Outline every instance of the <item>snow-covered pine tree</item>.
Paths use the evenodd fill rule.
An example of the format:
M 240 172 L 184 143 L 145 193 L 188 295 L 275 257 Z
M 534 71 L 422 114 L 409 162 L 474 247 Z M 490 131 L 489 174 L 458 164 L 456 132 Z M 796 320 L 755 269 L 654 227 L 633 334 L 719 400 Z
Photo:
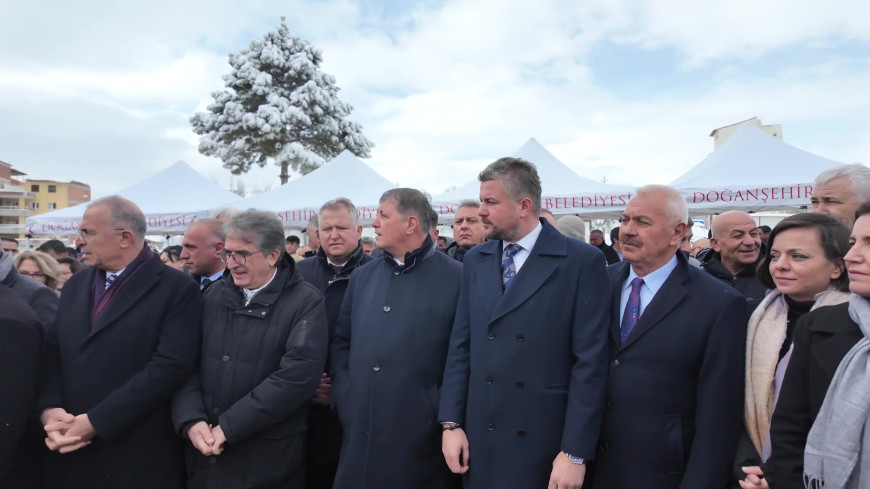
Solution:
M 334 77 L 320 71 L 321 52 L 306 41 L 292 34 L 283 17 L 278 28 L 251 42 L 248 48 L 229 55 L 230 72 L 223 76 L 226 89 L 211 94 L 214 99 L 207 112 L 199 112 L 190 119 L 194 132 L 200 135 L 199 151 L 204 155 L 219 157 L 233 174 L 246 173 L 254 163 L 262 167 L 271 162 L 281 167 L 281 185 L 289 179 L 288 168 L 306 174 L 347 149 L 359 157 L 369 157 L 373 143 L 364 136 L 360 124 L 345 119 L 353 109 L 350 105 L 340 100 Z

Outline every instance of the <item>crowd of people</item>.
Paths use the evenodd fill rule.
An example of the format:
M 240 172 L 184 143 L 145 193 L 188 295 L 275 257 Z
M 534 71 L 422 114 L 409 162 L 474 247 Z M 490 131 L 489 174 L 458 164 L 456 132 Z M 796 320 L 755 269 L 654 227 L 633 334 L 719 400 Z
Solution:
M 308 223 L 306 247 L 270 212 L 226 210 L 189 226 L 180 245 L 155 252 L 145 243 L 146 219 L 136 204 L 115 195 L 93 202 L 83 215 L 74 250 L 53 239 L 34 251 L 19 251 L 17 240 L 4 238 L 0 274 L 0 488 L 224 488 L 517 489 L 862 488 L 870 484 L 870 440 L 867 436 L 870 392 L 870 169 L 850 164 L 818 175 L 809 212 L 788 216 L 771 230 L 739 210 L 715 215 L 708 239 L 694 241 L 686 202 L 668 186 L 648 185 L 635 191 L 607 245 L 602 229 L 588 232 L 578 216 L 554 216 L 541 206 L 541 184 L 533 163 L 502 157 L 480 172 L 480 200 L 461 201 L 455 213 L 452 239 L 438 234 L 438 219 L 425 193 L 405 187 L 384 192 L 374 222 L 375 239 L 363 237 L 357 209 L 348 198 L 329 199 Z

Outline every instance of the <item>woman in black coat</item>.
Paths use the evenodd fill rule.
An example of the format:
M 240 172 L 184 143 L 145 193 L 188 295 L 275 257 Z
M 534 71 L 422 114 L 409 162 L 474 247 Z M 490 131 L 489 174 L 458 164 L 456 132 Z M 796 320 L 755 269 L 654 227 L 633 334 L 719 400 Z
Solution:
M 825 400 L 828 389 L 842 360 L 864 336 L 859 326 L 850 316 L 850 303 L 820 308 L 807 314 L 799 321 L 794 338 L 794 348 L 771 425 L 772 453 L 767 466 L 767 482 L 772 489 L 804 487 L 804 464 L 807 439 Z M 870 297 L 870 214 L 870 205 L 865 204 L 859 209 L 851 240 L 855 243 L 845 257 L 853 297 L 850 302 Z

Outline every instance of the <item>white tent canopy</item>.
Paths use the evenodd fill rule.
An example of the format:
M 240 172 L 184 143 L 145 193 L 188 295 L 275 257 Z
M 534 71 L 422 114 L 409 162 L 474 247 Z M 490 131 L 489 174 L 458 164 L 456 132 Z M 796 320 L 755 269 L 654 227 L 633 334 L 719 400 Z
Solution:
M 148 234 L 182 234 L 194 220 L 209 217 L 213 209 L 219 208 L 239 199 L 238 195 L 232 193 L 204 177 L 183 161 L 179 161 L 169 167 L 135 184 L 121 190 L 115 194 L 136 203 L 145 214 Z M 27 233 L 34 235 L 69 236 L 76 234 L 86 208 L 90 204 L 86 203 L 48 213 L 33 216 L 26 219 Z
M 758 127 L 746 125 L 740 128 L 716 150 L 682 176 L 673 181 L 670 185 L 684 195 L 691 213 L 716 213 L 735 209 L 749 211 L 787 209 L 792 210 L 809 205 L 815 177 L 823 171 L 842 164 L 836 161 L 814 155 L 785 143 L 766 133 Z
M 531 138 L 512 155 L 532 163 L 536 166 L 542 185 L 542 208 L 548 209 L 556 215 L 565 214 L 586 214 L 600 216 L 618 215 L 628 202 L 634 189 L 630 187 L 608 184 L 582 177 L 561 162 L 541 145 L 535 138 Z M 480 181 L 474 180 L 458 188 L 433 197 L 433 208 L 438 212 L 440 221 L 451 221 L 460 201 L 466 199 L 479 200 Z
M 252 208 L 275 212 L 286 228 L 304 228 L 309 218 L 318 212 L 323 203 L 329 200 L 341 197 L 349 198 L 358 209 L 361 224 L 368 224 L 374 219 L 381 196 L 385 191 L 397 187 L 346 149 L 336 158 L 302 177 L 267 192 L 230 204 L 239 210 Z

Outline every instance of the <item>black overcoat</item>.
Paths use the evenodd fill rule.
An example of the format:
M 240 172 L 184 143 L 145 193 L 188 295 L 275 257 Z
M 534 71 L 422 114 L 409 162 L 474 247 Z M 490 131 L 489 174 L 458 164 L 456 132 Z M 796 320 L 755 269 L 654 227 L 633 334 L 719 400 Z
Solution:
M 863 336 L 860 328 L 849 316 L 848 303 L 818 308 L 802 316 L 795 328 L 792 352 L 771 422 L 770 433 L 772 450 L 765 469 L 765 474 L 771 489 L 789 489 L 795 487 L 803 487 L 803 473 L 804 451 L 808 434 L 820 410 L 833 377 L 842 359 Z
M 405 266 L 400 266 L 388 255 L 361 267 L 352 274 L 331 348 L 334 385 L 333 396 L 344 430 L 341 455 L 334 489 L 404 489 L 441 489 L 454 486 L 459 480 L 449 472 L 441 451 L 441 435 L 437 412 L 442 375 L 457 301 L 462 264 L 442 253 L 437 253 L 427 235 L 423 247 L 405 257 Z
M 610 300 L 604 255 L 589 244 L 565 237 L 543 219 L 538 240 L 507 291 L 503 294 L 501 270 L 502 242 L 494 239 L 472 248 L 464 257 L 462 289 L 446 368 L 439 420 L 462 423 L 470 443 L 470 459 L 465 488 L 508 488 L 525 489 L 546 488 L 555 458 L 562 452 L 592 460 L 601 424 L 607 368 L 607 332 Z
M 733 287 L 688 264 L 684 254 L 677 253 L 677 265 L 640 316 L 636 325 L 624 343 L 620 341 L 620 299 L 623 285 L 629 274 L 630 263 L 623 262 L 608 267 L 613 295 L 610 335 L 610 372 L 593 489 L 721 489 L 727 487 L 738 437 L 743 426 L 744 367 L 747 315 L 745 300 Z
M 221 427 L 227 439 L 225 450 L 218 456 L 205 457 L 187 441 L 188 489 L 212 488 L 229 489 L 255 488 L 294 489 L 304 487 L 304 446 L 308 405 L 319 383 L 327 351 L 327 327 L 322 295 L 299 274 L 292 259 L 285 257 L 273 280 L 246 305 L 243 293 L 229 274 L 208 288 L 203 298 L 203 337 L 200 369 L 177 395 L 173 404 L 173 420 L 180 435 L 186 436 L 186 429 L 195 422 L 203 420 Z
M 48 462 L 47 477 L 49 487 L 93 489 L 183 488 L 182 441 L 173 430 L 170 412 L 171 398 L 190 376 L 197 364 L 201 331 L 201 298 L 197 285 L 186 275 L 163 264 L 157 255 L 152 255 L 130 279 L 93 326 L 90 320 L 96 269 L 88 268 L 73 275 L 65 285 L 55 322 L 46 335 L 46 375 L 38 408 L 62 407 L 71 414 L 87 413 L 97 433 L 92 444 L 70 454 L 54 454 Z

